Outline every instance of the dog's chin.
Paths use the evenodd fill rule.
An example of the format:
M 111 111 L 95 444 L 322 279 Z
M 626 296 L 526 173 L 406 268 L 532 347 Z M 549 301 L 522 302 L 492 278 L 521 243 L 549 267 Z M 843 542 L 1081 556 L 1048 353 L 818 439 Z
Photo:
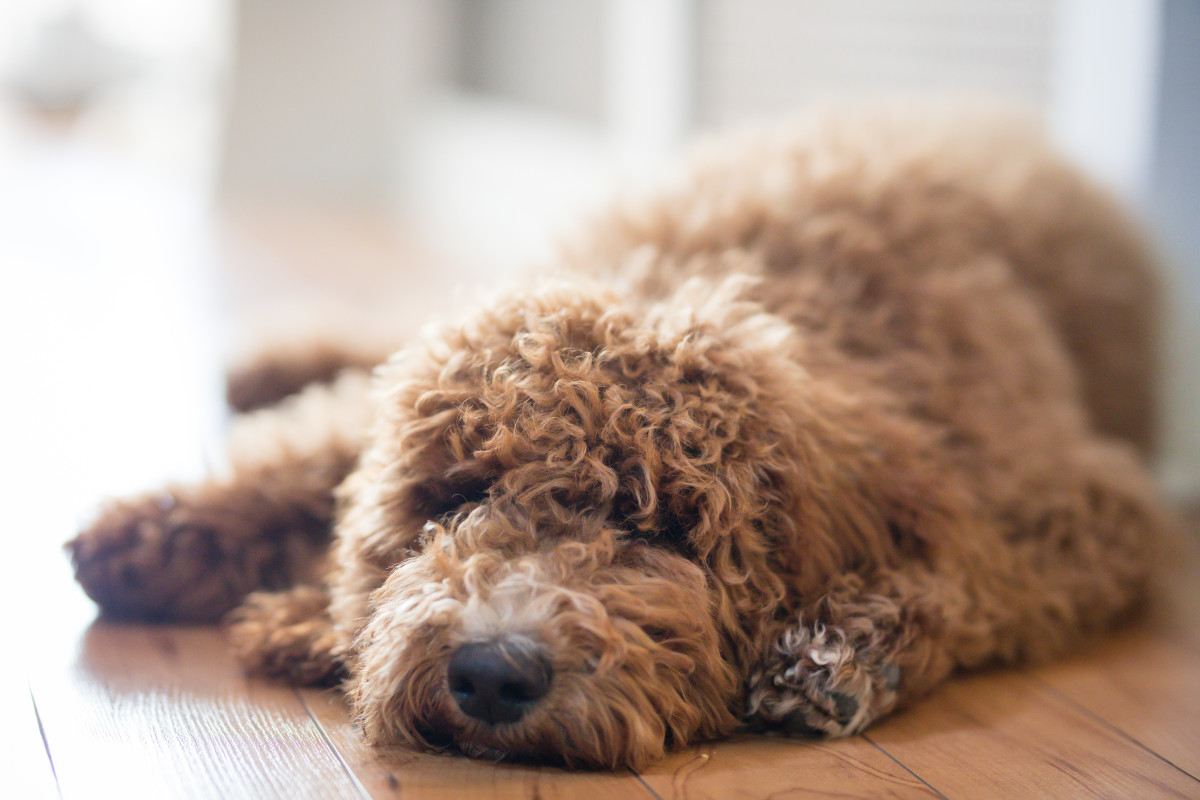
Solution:
M 492 746 L 467 741 L 455 744 L 456 748 L 464 755 L 470 758 L 498 762 L 502 761 L 525 760 L 519 755 Z
M 453 738 L 453 748 L 468 757 L 486 761 L 565 765 L 570 762 L 563 754 L 513 743 L 501 744 L 493 737 L 464 732 Z M 521 739 L 519 734 L 512 732 L 510 738 L 518 743 Z
M 661 754 L 662 742 L 594 741 L 590 747 L 567 739 L 561 727 L 550 725 L 555 729 L 539 729 L 531 725 L 516 723 L 493 726 L 468 720 L 454 720 L 458 715 L 451 715 L 451 720 L 416 725 L 402 738 L 409 743 L 430 751 L 449 754 L 458 753 L 471 758 L 487 761 L 561 766 L 570 768 L 611 769 L 645 762 L 652 753 Z
M 478 733 L 470 733 L 463 729 L 455 733 L 450 731 L 444 726 L 437 726 L 426 724 L 415 725 L 412 737 L 403 737 L 411 742 L 420 744 L 423 749 L 434 752 L 452 755 L 456 753 L 467 757 L 495 762 L 531 760 L 532 756 L 507 749 L 488 739 L 479 737 Z
M 642 766 L 663 755 L 667 738 L 660 719 L 626 720 L 620 730 L 602 730 L 585 722 L 586 714 L 562 714 L 546 709 L 533 712 L 530 720 L 492 725 L 464 716 L 448 699 L 426 707 L 422 716 L 414 714 L 415 709 L 389 708 L 386 727 L 379 729 L 363 728 L 372 744 L 401 745 L 444 754 L 459 754 L 486 761 L 548 765 L 586 769 L 611 769 Z

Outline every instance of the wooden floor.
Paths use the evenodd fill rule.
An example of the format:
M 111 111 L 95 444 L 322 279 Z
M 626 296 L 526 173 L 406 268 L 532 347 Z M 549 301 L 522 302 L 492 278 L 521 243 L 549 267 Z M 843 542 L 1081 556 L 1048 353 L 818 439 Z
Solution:
M 35 646 L 8 650 L 4 688 L 3 723 L 10 736 L 5 766 L 6 797 L 391 798 L 684 798 L 929 797 L 962 798 L 1200 798 L 1200 620 L 1195 568 L 1181 572 L 1155 613 L 1074 658 L 1048 667 L 959 677 L 920 705 L 849 740 L 817 742 L 748 736 L 689 748 L 639 773 L 579 773 L 366 747 L 348 720 L 340 693 L 287 687 L 244 678 L 229 656 L 220 630 L 130 625 L 94 619 L 92 608 L 63 577 L 43 590 L 72 597 L 36 620 Z
M 1200 798 L 1200 563 L 1191 547 L 1164 582 L 1153 614 L 1071 659 L 1041 668 L 960 677 L 917 707 L 851 739 L 826 743 L 748 737 L 691 747 L 642 772 L 581 773 L 364 747 L 337 693 L 295 689 L 245 678 L 231 660 L 220 630 L 127 625 L 101 620 L 73 583 L 59 548 L 103 495 L 126 492 L 202 470 L 222 426 L 215 342 L 233 315 L 251 314 L 289 283 L 336 284 L 371 297 L 370 271 L 404 252 L 382 228 L 352 216 L 236 213 L 238 247 L 213 254 L 212 221 L 203 209 L 154 182 L 132 178 L 93 153 L 44 153 L 0 186 L 0 206 L 14 223 L 0 240 L 0 261 L 17 282 L 0 304 L 4 340 L 15 344 L 6 362 L 5 430 L 6 552 L 0 589 L 7 633 L 0 663 L 0 798 L 477 798 L 920 798 Z M 436 301 L 427 271 L 409 270 L 397 287 L 407 314 Z

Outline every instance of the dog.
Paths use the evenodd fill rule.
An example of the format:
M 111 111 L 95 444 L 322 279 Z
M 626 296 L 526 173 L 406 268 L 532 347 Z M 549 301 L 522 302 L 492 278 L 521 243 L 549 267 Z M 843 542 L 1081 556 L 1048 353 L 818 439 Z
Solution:
M 1155 544 L 1171 522 L 1142 462 L 1153 447 L 1159 294 L 1153 253 L 1129 215 L 1059 158 L 1032 127 L 1001 114 L 887 108 L 830 113 L 701 145 L 657 190 L 593 218 L 562 247 L 554 267 L 484 299 L 393 354 L 304 343 L 238 371 L 229 387 L 234 406 L 264 406 L 235 422 L 228 473 L 110 504 L 68 547 L 79 583 L 107 614 L 199 623 L 227 619 L 231 644 L 249 671 L 303 683 L 340 683 L 368 741 L 596 768 L 640 767 L 673 749 L 747 728 L 817 736 L 849 736 L 928 693 L 956 669 L 1050 658 L 1097 634 L 1136 606 L 1148 583 Z

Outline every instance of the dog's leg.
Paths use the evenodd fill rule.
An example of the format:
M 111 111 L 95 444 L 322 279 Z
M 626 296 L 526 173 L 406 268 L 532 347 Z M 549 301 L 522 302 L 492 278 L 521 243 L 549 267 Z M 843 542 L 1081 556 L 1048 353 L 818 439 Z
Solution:
M 869 581 L 850 574 L 776 636 L 748 681 L 746 716 L 751 727 L 815 736 L 839 736 L 852 734 L 943 680 L 953 668 L 945 621 L 949 612 L 946 605 L 962 603 L 963 594 L 923 567 L 901 571 L 888 571 Z
M 287 680 L 299 684 L 335 684 L 345 677 L 341 653 L 343 638 L 336 634 L 328 611 L 329 599 L 326 589 L 314 586 L 298 586 L 284 592 L 253 592 L 230 616 L 230 638 L 236 654 L 248 672 Z
M 1002 582 L 994 581 L 976 600 L 991 623 L 988 659 L 1038 661 L 1061 654 L 1132 610 L 1146 595 L 1151 574 L 1172 537 L 1178 534 L 1177 523 L 1154 487 L 1149 475 L 1130 449 L 1099 437 L 1082 443 L 1063 454 L 1059 473 L 1026 479 L 1018 503 L 1004 514 L 1011 521 L 1004 532 L 1003 547 L 1013 567 Z M 967 665 L 980 661 L 968 651 L 961 661 Z
M 110 505 L 89 528 L 66 545 L 84 590 L 107 612 L 141 618 L 201 622 L 216 621 L 255 588 L 283 588 L 296 583 L 317 580 L 319 563 L 328 546 L 334 509 L 334 489 L 352 469 L 364 439 L 369 418 L 366 377 L 346 375 L 331 387 L 314 387 L 280 407 L 247 416 L 236 425 L 230 440 L 231 473 L 192 485 L 173 487 Z
M 958 666 L 971 667 L 990 662 L 1036 661 L 1061 653 L 1128 611 L 1143 595 L 1156 548 L 1174 527 L 1145 472 L 1127 449 L 1096 439 L 1063 454 L 1058 473 L 1031 480 L 1018 508 L 1006 509 L 982 548 L 961 551 L 936 567 L 918 560 L 867 579 L 851 574 L 838 579 L 820 600 L 800 611 L 795 621 L 780 632 L 749 679 L 747 717 L 751 725 L 817 735 L 849 735 L 860 731 L 872 721 L 927 693 Z

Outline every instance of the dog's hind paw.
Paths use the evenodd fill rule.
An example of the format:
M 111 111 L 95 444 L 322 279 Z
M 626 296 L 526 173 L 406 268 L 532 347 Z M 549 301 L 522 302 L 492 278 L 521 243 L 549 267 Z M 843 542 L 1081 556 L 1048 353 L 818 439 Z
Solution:
M 819 737 L 835 737 L 856 734 L 895 706 L 901 677 L 899 667 L 893 663 L 878 663 L 856 648 L 839 629 L 818 624 L 790 629 L 778 638 L 762 663 L 748 681 L 746 716 L 749 726 L 761 730 L 781 730 L 790 734 Z

